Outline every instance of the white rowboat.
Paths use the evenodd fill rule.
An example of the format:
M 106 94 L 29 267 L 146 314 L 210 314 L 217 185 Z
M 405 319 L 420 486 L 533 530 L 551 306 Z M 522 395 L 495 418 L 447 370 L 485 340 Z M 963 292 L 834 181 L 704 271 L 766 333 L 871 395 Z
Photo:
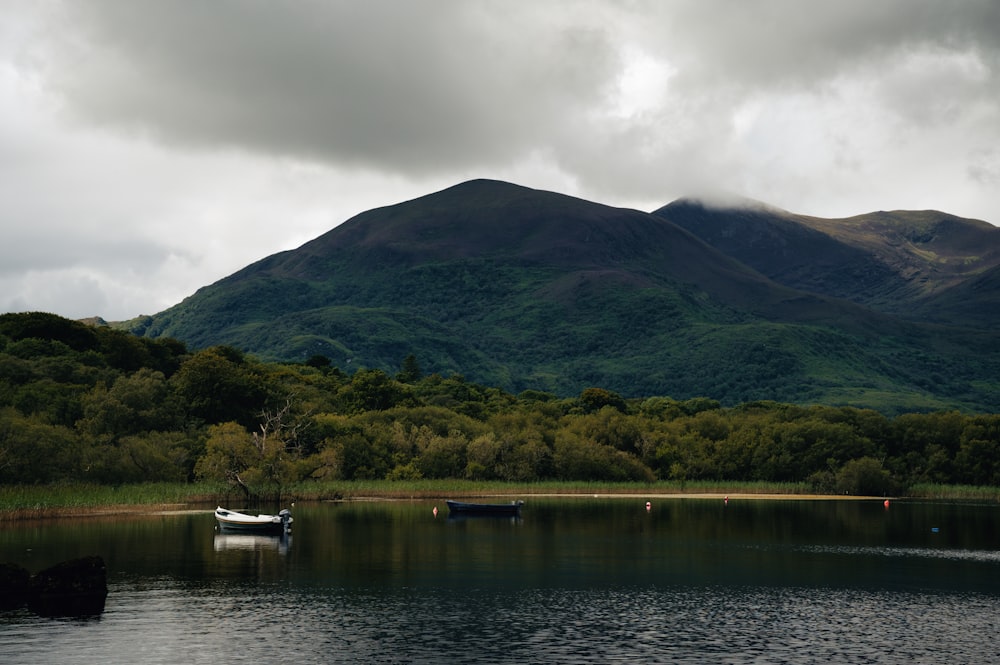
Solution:
M 280 534 L 287 533 L 290 529 L 293 519 L 288 509 L 281 510 L 278 515 L 270 515 L 264 514 L 252 515 L 217 507 L 215 514 L 220 530 L 253 533 L 263 533 Z

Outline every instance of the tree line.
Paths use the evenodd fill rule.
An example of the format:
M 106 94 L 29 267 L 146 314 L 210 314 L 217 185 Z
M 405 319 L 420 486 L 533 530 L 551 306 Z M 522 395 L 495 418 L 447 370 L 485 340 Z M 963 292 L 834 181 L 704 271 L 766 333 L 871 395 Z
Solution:
M 1000 415 L 950 412 L 912 413 L 890 417 L 870 409 L 757 401 L 725 409 L 712 398 L 676 399 L 660 396 L 626 400 L 612 391 L 593 386 L 570 398 L 530 389 L 517 395 L 469 382 L 459 375 L 422 374 L 417 357 L 407 356 L 396 373 L 364 368 L 346 374 L 318 355 L 303 363 L 263 362 L 226 345 L 191 352 L 177 340 L 139 338 L 111 328 L 90 326 L 46 313 L 0 315 L 0 484 L 83 482 L 111 484 L 157 481 L 226 480 L 251 495 L 277 491 L 292 483 L 315 480 L 454 478 L 529 482 L 545 480 L 618 481 L 693 480 L 807 482 L 818 492 L 881 495 L 900 493 L 916 482 L 1000 486 Z

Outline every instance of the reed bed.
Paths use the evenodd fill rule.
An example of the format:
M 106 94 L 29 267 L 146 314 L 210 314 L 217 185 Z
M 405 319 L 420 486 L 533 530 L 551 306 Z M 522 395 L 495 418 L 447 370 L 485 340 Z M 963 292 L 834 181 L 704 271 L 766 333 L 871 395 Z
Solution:
M 907 497 L 941 500 L 951 500 L 978 501 L 1000 503 L 1000 487 L 933 484 L 918 484 L 911 487 L 907 493 Z
M 568 495 L 624 495 L 647 496 L 716 494 L 735 495 L 802 496 L 814 494 L 812 488 L 806 483 L 679 481 L 648 483 L 626 483 L 551 481 L 532 483 L 517 483 L 497 481 L 425 480 L 400 481 L 370 480 L 295 483 L 261 499 L 273 503 L 290 503 L 296 501 L 316 501 L 382 499 L 407 500 L 509 496 L 514 497 Z M 87 484 L 29 485 L 0 486 L 0 521 L 107 512 L 124 512 L 236 503 L 243 505 L 247 497 L 235 487 L 227 484 L 202 482 L 198 483 L 151 483 L 111 486 Z M 922 484 L 911 487 L 904 497 L 925 499 L 1000 502 L 1000 488 Z
M 358 480 L 338 482 L 327 485 L 306 484 L 293 486 L 289 491 L 301 500 L 318 500 L 364 498 L 428 499 L 445 498 L 469 498 L 494 496 L 569 495 L 616 495 L 711 494 L 720 493 L 743 494 L 780 494 L 795 495 L 808 494 L 812 491 L 806 483 L 783 483 L 685 482 L 629 483 L 566 481 L 550 481 L 527 483 L 495 481 L 443 480 L 419 480 L 397 481 L 377 480 L 365 481 Z

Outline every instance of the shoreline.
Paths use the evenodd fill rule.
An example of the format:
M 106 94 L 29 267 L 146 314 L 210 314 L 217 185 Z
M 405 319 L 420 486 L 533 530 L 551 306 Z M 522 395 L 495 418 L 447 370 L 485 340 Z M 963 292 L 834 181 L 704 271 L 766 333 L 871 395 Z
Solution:
M 778 500 L 797 501 L 896 501 L 898 497 L 887 497 L 819 494 L 724 492 L 646 492 L 626 492 L 588 493 L 584 492 L 490 493 L 452 493 L 447 496 L 395 496 L 363 495 L 332 499 L 298 499 L 299 503 L 378 502 L 412 501 L 417 502 L 441 501 L 446 498 L 483 499 L 494 497 L 515 498 L 566 498 L 622 500 L 628 499 L 647 500 L 691 500 L 738 501 L 757 500 L 774 501 Z M 0 511 L 0 522 L 27 521 L 35 520 L 143 516 L 165 516 L 189 514 L 208 514 L 214 512 L 215 507 L 192 507 L 198 504 L 205 506 L 215 502 L 193 501 L 183 502 L 89 506 L 53 507 Z
M 785 501 L 941 501 L 982 503 L 1000 505 L 1000 487 L 924 485 L 894 496 L 872 496 L 819 493 L 800 483 L 676 483 L 660 482 L 648 484 L 548 482 L 530 483 L 417 480 L 413 481 L 357 481 L 287 486 L 273 496 L 259 499 L 254 503 L 266 511 L 301 503 L 402 501 L 485 500 L 492 498 L 522 499 L 543 498 L 580 498 L 618 500 L 665 501 L 673 500 L 716 501 L 780 500 Z M 88 484 L 53 486 L 11 486 L 0 488 L 0 524 L 24 520 L 142 515 L 166 515 L 196 511 L 211 512 L 217 506 L 247 507 L 247 497 L 231 487 L 212 484 L 179 484 L 153 483 L 114 487 Z

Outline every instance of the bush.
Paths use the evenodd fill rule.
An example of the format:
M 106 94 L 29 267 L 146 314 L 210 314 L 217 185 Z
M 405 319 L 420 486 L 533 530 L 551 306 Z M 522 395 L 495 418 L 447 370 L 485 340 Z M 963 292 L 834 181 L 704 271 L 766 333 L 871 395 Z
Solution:
M 891 476 L 882 466 L 882 462 L 870 457 L 864 457 L 846 462 L 836 476 L 836 488 L 839 493 L 854 495 L 873 496 L 885 496 L 891 494 L 893 485 Z

